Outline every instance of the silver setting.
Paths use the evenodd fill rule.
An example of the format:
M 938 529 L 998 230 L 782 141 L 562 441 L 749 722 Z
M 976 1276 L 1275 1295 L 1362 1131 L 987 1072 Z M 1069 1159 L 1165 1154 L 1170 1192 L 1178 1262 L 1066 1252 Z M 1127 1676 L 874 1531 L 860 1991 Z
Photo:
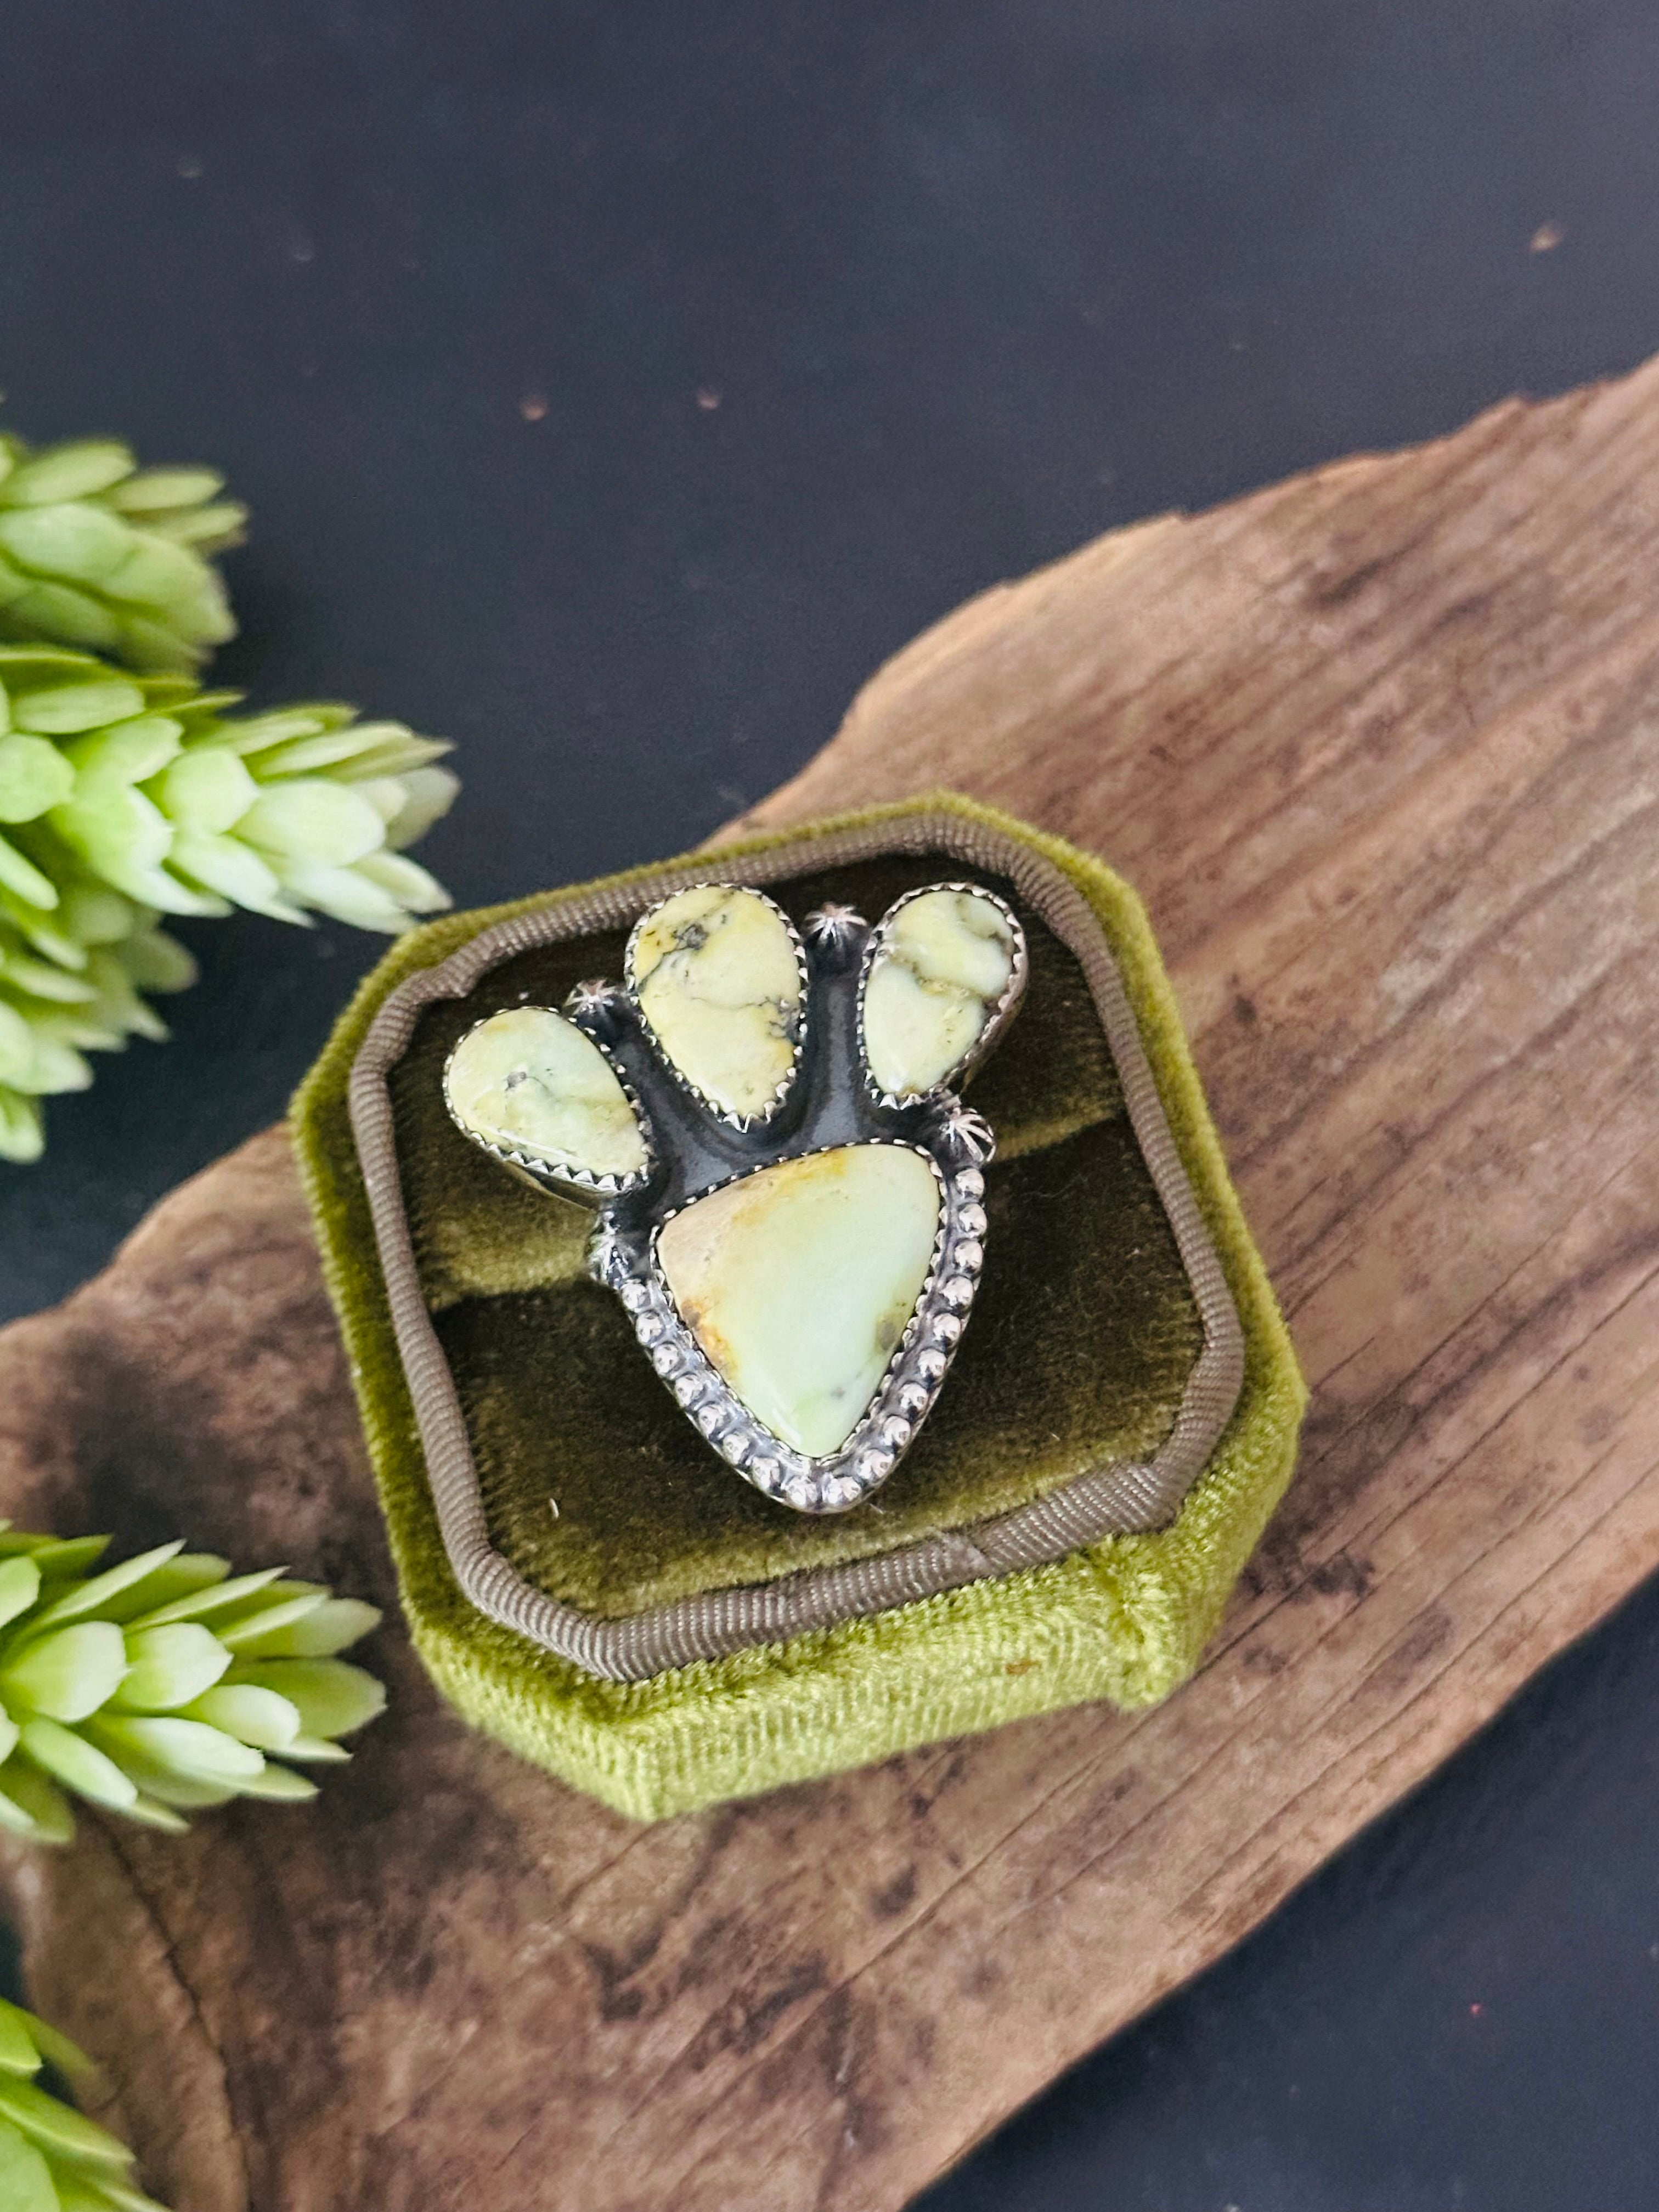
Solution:
M 601 1224 L 590 1245 L 589 1268 L 621 1298 L 659 1376 L 725 1460 L 757 1489 L 801 1511 L 819 1516 L 849 1511 L 865 1502 L 886 1482 L 933 1404 L 957 1348 L 976 1285 L 960 1260 L 963 1247 L 978 1243 L 963 1228 L 962 1214 L 970 1204 L 931 1149 L 908 1143 L 933 1170 L 941 1210 L 930 1269 L 885 1374 L 844 1444 L 836 1453 L 810 1457 L 778 1437 L 731 1391 L 682 1319 L 656 1255 L 660 1229 L 684 1208 L 670 1208 L 647 1237 L 620 1235 Z M 721 1189 L 782 1163 L 769 1159 L 711 1187 Z
M 877 1093 L 864 1054 L 864 996 L 876 949 L 894 916 L 912 899 L 941 889 L 991 897 L 1011 922 L 1015 954 L 1009 982 L 974 1048 L 951 1076 L 964 1080 L 997 1041 L 1024 992 L 1029 967 L 1024 933 L 1007 903 L 978 884 L 925 884 L 896 901 L 874 932 L 854 908 L 827 903 L 807 919 L 812 962 L 787 914 L 768 899 L 790 934 L 801 992 L 790 1071 L 763 1114 L 741 1117 L 726 1112 L 671 1060 L 634 988 L 599 980 L 577 984 L 562 1014 L 591 1038 L 619 1079 L 647 1146 L 647 1167 L 629 1179 L 562 1170 L 479 1138 L 456 1116 L 445 1070 L 446 1099 L 463 1133 L 501 1163 L 539 1187 L 602 1209 L 585 1259 L 590 1278 L 617 1294 L 644 1358 L 712 1449 L 761 1493 L 799 1511 L 823 1516 L 856 1509 L 889 1480 L 932 1409 L 962 1340 L 986 1262 L 985 1168 L 995 1155 L 994 1131 L 946 1085 L 903 1100 Z M 787 1162 L 867 1145 L 902 1146 L 927 1161 L 939 1191 L 939 1217 L 927 1274 L 885 1372 L 842 1448 L 811 1457 L 776 1437 L 729 1389 L 681 1317 L 659 1261 L 659 1236 L 668 1220 L 713 1193 Z M 833 1043 L 833 1066 L 817 1053 L 786 1134 L 767 1134 L 769 1123 L 794 1098 L 812 1021 Z M 624 1061 L 652 1100 L 665 1134 L 659 1149 Z M 665 902 L 658 900 L 640 916 L 627 943 L 629 975 L 637 935 Z M 712 878 L 682 888 L 753 891 L 753 886 Z
M 562 1007 L 566 1016 L 598 1040 L 613 1034 L 619 1016 L 628 1002 L 623 986 L 602 978 L 579 981 L 568 994 Z
M 950 1155 L 957 1160 L 969 1162 L 975 1170 L 990 1164 L 995 1154 L 995 1136 L 987 1119 L 949 1094 L 942 1094 L 949 1101 L 939 1118 L 939 1139 Z
M 444 1102 L 451 1117 L 467 1139 L 514 1174 L 541 1188 L 592 1207 L 607 1206 L 617 1199 L 644 1189 L 657 1170 L 658 1160 L 650 1123 L 634 1087 L 606 1039 L 586 1024 L 574 1023 L 603 1055 L 618 1082 L 634 1115 L 646 1156 L 645 1166 L 630 1176 L 598 1176 L 574 1164 L 557 1168 L 516 1147 L 485 1138 L 467 1125 L 458 1112 L 450 1090 L 450 1073 L 455 1057 L 469 1037 L 495 1017 L 487 1015 L 464 1032 L 446 1059 L 442 1083 Z M 568 1021 L 571 1016 L 554 1008 L 537 1008 Z
M 860 964 L 857 1005 L 857 1032 L 859 1053 L 869 1095 L 883 1107 L 897 1109 L 929 1096 L 947 1097 L 967 1084 L 995 1048 L 1024 996 L 1030 972 L 1027 937 L 1017 915 L 1004 899 L 983 885 L 955 880 L 918 886 L 894 901 L 868 939 Z M 880 1091 L 870 1072 L 865 1039 L 865 1005 L 870 975 L 896 916 L 915 899 L 941 891 L 950 891 L 988 899 L 1000 911 L 1012 933 L 1012 955 L 1009 980 L 970 1050 L 945 1074 L 932 1093 L 899 1094 Z
M 744 1134 L 765 1127 L 783 1109 L 794 1089 L 805 1046 L 810 1012 L 810 975 L 805 948 L 793 921 L 777 902 L 751 884 L 713 877 L 686 884 L 649 906 L 632 926 L 623 955 L 624 984 L 617 987 L 659 1062 L 684 1091 L 726 1127 Z M 793 951 L 799 985 L 798 1012 L 790 1067 L 759 1113 L 749 1115 L 733 1114 L 708 1095 L 672 1060 L 646 1012 L 633 979 L 635 952 L 639 937 L 662 907 L 687 892 L 703 889 L 742 891 L 762 900 L 783 924 Z
M 586 1256 L 586 1271 L 591 1279 L 603 1285 L 609 1286 L 613 1273 L 617 1272 L 616 1257 L 622 1246 L 621 1234 L 610 1217 L 602 1215 L 591 1236 Z M 623 1302 L 632 1315 L 637 1310 L 626 1296 Z
M 822 957 L 834 966 L 844 966 L 868 935 L 869 924 L 855 908 L 848 904 L 829 902 L 806 916 L 805 927 L 807 939 Z

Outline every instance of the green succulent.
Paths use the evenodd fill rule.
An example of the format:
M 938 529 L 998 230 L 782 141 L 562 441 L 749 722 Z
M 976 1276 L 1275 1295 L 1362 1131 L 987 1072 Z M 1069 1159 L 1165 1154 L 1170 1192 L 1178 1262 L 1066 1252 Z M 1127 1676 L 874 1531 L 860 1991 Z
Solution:
M 42 2087 L 33 2078 L 46 2063 L 70 2080 L 97 2078 L 95 2066 L 69 2039 L 20 2007 L 0 1999 L 0 2203 L 6 2212 L 167 2212 L 133 2185 L 131 2176 L 134 2155 L 118 2138 Z
M 237 692 L 203 690 L 186 677 L 131 674 L 93 656 L 58 647 L 0 645 L 0 1158 L 37 1158 L 44 1143 L 38 1099 L 90 1083 L 87 1050 L 118 1048 L 131 1034 L 164 1038 L 166 1029 L 142 994 L 180 989 L 194 978 L 191 956 L 156 925 L 160 915 L 226 915 L 234 905 L 299 924 L 315 912 L 388 933 L 450 901 L 442 887 L 403 851 L 450 805 L 459 781 L 434 762 L 450 748 L 392 721 L 359 721 L 352 707 L 319 702 L 237 718 Z
M 236 631 L 222 580 L 205 556 L 240 543 L 246 509 L 221 497 L 224 481 L 216 471 L 197 465 L 139 469 L 129 447 L 113 440 L 83 440 L 33 451 L 16 435 L 0 434 L 0 636 L 55 641 L 109 653 L 143 669 L 191 672 Z
M 381 1711 L 385 1692 L 376 1679 L 337 1656 L 379 1622 L 377 1607 L 333 1595 L 325 1585 L 285 1578 L 280 1567 L 232 1577 L 227 1559 L 171 1543 L 97 1571 L 108 1538 L 63 1539 L 13 1532 L 0 1522 L 0 1827 L 36 1842 L 66 1842 L 74 1831 L 70 1795 L 157 1828 L 181 1831 L 185 1812 L 243 1796 L 289 1802 L 313 1796 L 316 1785 L 296 1767 L 347 1759 L 339 1741 Z

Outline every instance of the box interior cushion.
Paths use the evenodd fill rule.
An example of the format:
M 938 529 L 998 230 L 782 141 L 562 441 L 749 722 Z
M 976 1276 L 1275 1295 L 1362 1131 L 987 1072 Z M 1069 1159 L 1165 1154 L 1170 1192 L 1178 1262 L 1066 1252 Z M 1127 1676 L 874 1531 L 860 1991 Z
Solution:
M 969 1094 L 999 1135 L 986 1196 L 991 1223 L 983 1289 L 950 1382 L 896 1478 L 870 1504 L 829 1519 L 798 1515 L 760 1496 L 710 1451 L 649 1370 L 617 1300 L 581 1273 L 592 1215 L 574 1203 L 526 1188 L 469 1144 L 451 1121 L 441 1097 L 441 1069 L 457 1037 L 483 1015 L 523 1002 L 556 1006 L 577 980 L 621 975 L 623 933 L 597 934 L 520 954 L 490 970 L 466 999 L 428 1006 L 391 1084 L 404 1194 L 426 1298 L 465 1413 L 492 1542 L 528 1582 L 584 1612 L 617 1618 L 672 1599 L 865 1556 L 1014 1508 L 1106 1462 L 1149 1457 L 1168 1437 L 1203 1338 L 1200 1321 L 1164 1208 L 1137 1145 L 1087 984 L 1073 954 L 1024 908 L 1032 961 L 1026 1003 Z M 769 886 L 797 923 L 826 899 L 850 902 L 873 921 L 899 893 L 952 872 L 925 858 L 866 860 Z

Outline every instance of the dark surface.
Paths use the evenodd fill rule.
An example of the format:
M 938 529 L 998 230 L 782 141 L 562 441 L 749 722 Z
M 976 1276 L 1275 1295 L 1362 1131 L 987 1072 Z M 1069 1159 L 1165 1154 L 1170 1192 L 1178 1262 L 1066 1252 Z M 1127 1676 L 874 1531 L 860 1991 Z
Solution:
M 37 438 L 115 428 L 151 458 L 212 458 L 255 508 L 255 543 L 229 565 L 245 633 L 216 671 L 265 701 L 321 691 L 458 738 L 466 792 L 422 854 L 468 904 L 684 847 L 808 757 L 873 665 L 970 592 L 1151 509 L 1205 504 L 1338 453 L 1448 430 L 1491 400 L 1626 369 L 1659 344 L 1659 17 L 1647 0 L 1607 5 L 970 3 L 565 7 L 13 0 L 0 84 L 0 371 L 6 421 Z M 932 2195 L 929 2212 L 1119 2206 L 1162 2212 L 1650 2211 L 1659 2197 L 1658 1596 L 1650 1589 L 1225 1964 L 1079 2072 Z M 0 1304 L 18 1313 L 71 1288 L 160 1192 L 276 1115 L 374 944 L 246 920 L 197 928 L 205 981 L 175 1007 L 177 1042 L 105 1063 L 94 1092 L 55 1105 L 46 1164 L 0 1174 Z

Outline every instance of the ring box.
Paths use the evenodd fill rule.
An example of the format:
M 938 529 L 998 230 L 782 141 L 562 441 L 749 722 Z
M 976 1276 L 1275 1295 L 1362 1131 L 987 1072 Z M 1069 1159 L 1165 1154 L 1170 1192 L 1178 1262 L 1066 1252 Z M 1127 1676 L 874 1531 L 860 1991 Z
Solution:
M 970 801 L 939 793 L 425 926 L 401 939 L 363 984 L 295 1101 L 295 1138 L 356 1382 L 412 1637 L 441 1690 L 466 1717 L 568 1782 L 636 1818 L 655 1818 L 870 1762 L 903 1749 L 1089 1699 L 1149 1705 L 1190 1674 L 1291 1473 L 1305 1394 L 1285 1328 L 1231 1184 L 1149 926 L 1134 894 L 1101 862 Z M 630 924 L 667 891 L 712 878 L 760 887 L 798 921 L 830 900 L 873 914 L 915 885 L 965 874 L 1011 902 L 1031 947 L 1026 1005 L 969 1093 L 997 1132 L 982 1289 L 948 1387 L 887 1488 L 847 1515 L 798 1516 L 742 1482 L 685 1420 L 645 1363 L 619 1303 L 583 1269 L 591 1214 L 509 1179 L 454 1127 L 441 1096 L 446 1057 L 481 1016 L 523 1003 L 556 1006 L 581 979 L 616 974 Z

